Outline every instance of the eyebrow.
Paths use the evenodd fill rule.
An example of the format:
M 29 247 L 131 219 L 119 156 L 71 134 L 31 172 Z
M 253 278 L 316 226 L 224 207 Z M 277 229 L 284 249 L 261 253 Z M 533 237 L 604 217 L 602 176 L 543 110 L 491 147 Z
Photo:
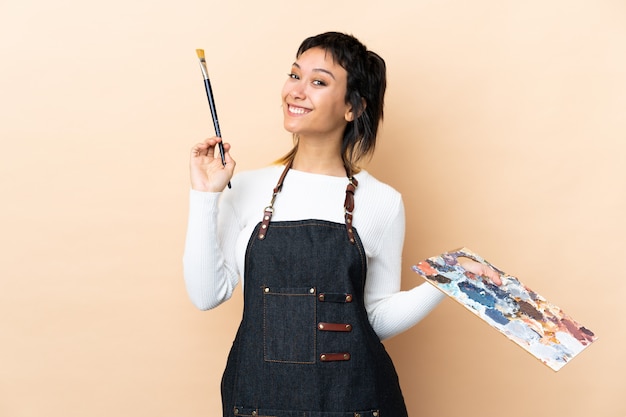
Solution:
M 334 79 L 335 79 L 335 77 L 332 72 L 322 68 L 313 68 L 313 70 L 311 71 L 320 72 L 327 74 Z M 298 63 L 294 62 L 292 65 L 295 67 L 297 67 L 298 69 L 302 69 L 301 68 Z

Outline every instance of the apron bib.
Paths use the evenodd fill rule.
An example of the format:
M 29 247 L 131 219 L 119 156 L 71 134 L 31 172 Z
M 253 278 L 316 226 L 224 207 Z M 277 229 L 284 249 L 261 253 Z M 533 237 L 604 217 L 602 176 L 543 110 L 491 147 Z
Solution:
M 242 320 L 230 353 L 222 380 L 223 416 L 287 417 L 402 417 L 407 415 L 397 376 L 391 360 L 369 322 L 363 301 L 367 267 L 365 254 L 359 236 L 351 226 L 355 180 L 351 178 L 346 194 L 346 224 L 317 220 L 283 221 L 270 223 L 274 200 L 282 187 L 282 182 L 289 168 L 288 164 L 274 192 L 272 202 L 249 240 L 245 260 L 244 310 Z

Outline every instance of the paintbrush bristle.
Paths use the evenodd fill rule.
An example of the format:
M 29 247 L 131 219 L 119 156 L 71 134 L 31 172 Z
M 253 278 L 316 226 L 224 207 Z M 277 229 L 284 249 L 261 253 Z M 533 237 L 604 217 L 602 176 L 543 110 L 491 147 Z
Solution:
M 199 59 L 204 60 L 205 58 L 205 54 L 203 49 L 196 49 L 196 52 Z

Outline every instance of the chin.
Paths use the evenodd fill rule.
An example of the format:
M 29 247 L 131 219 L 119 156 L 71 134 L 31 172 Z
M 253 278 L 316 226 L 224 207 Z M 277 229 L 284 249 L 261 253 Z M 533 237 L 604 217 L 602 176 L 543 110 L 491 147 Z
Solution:
M 298 129 L 287 121 L 286 119 L 283 125 L 283 126 L 286 131 L 292 134 L 298 134 Z

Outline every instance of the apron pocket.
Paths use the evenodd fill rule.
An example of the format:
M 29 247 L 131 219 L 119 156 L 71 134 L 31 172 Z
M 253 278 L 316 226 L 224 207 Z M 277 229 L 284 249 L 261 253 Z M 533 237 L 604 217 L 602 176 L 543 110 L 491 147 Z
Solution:
M 264 360 L 270 362 L 299 363 L 316 363 L 316 288 L 279 288 L 263 287 L 264 341 Z

